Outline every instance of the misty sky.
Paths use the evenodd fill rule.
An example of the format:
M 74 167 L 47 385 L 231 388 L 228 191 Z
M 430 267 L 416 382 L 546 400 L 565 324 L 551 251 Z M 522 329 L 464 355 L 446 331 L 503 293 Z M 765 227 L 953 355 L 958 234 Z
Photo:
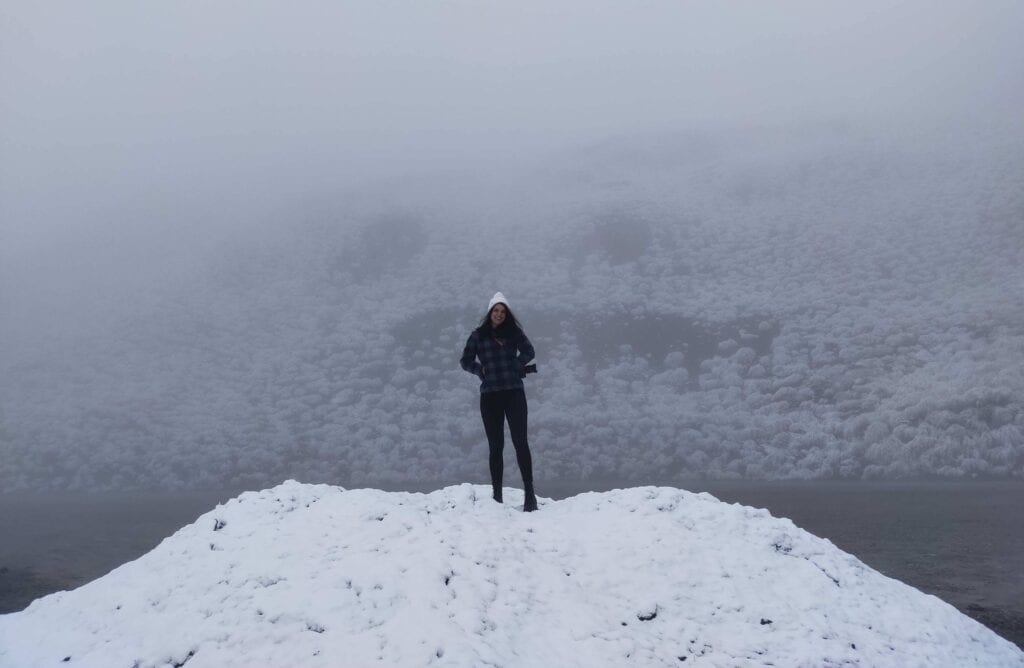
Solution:
M 385 2 L 375 2 L 59 3 L 10 2 L 0 8 L 0 234 L 4 284 L 0 304 L 50 304 L 69 309 L 92 293 L 114 293 L 130 281 L 181 271 L 187 257 L 288 209 L 301 199 L 370 179 L 477 164 L 491 167 L 611 136 L 665 130 L 692 130 L 849 120 L 903 126 L 966 117 L 983 126 L 1024 106 L 1024 49 L 1019 38 L 1024 8 L 1019 2 L 639 2 Z
M 125 3 L 6 3 L 0 14 L 0 131 L 0 174 L 5 254 L 36 248 L 83 226 L 94 241 L 104 228 L 241 222 L 266 206 L 368 175 L 439 168 L 472 159 L 499 163 L 511 156 L 642 130 L 804 123 L 824 119 L 863 119 L 894 124 L 968 115 L 983 121 L 1010 112 L 1024 103 L 1024 51 L 1019 38 L 1024 6 L 1016 2 L 721 3 L 717 2 L 311 2 Z
M 689 472 L 781 475 L 1019 474 L 1024 415 L 1012 366 L 1024 327 L 1019 289 L 1024 133 L 1024 4 L 1017 2 L 410 2 L 6 3 L 0 10 L 0 443 L 25 454 L 25 485 L 57 462 L 81 462 L 80 486 L 174 470 L 185 485 L 206 444 L 220 442 L 224 456 L 209 479 L 235 475 L 236 449 L 256 448 L 272 475 L 287 475 L 286 446 L 312 471 L 320 471 L 317 449 L 343 442 L 379 404 L 407 402 L 419 438 L 447 456 L 478 441 L 476 417 L 462 411 L 471 392 L 455 363 L 459 336 L 476 316 L 477 290 L 513 292 L 543 325 L 560 367 L 538 382 L 539 419 L 568 474 L 578 471 L 577 447 L 590 436 L 562 415 L 602 431 L 610 471 L 623 438 L 664 440 L 663 461 L 674 465 L 702 438 L 709 456 L 686 461 Z M 401 475 L 406 449 L 419 446 L 376 416 L 351 459 L 365 468 L 341 473 Z M 651 362 L 618 353 L 638 312 Z M 594 389 L 609 406 L 631 397 L 623 424 L 643 432 L 614 432 Z M 443 389 L 442 409 L 417 403 L 416 386 Z M 575 341 L 574 332 L 589 317 L 608 340 Z M 419 380 L 401 370 L 429 349 L 434 353 Z M 772 441 L 778 452 L 729 451 L 735 444 Z M 376 359 L 379 337 L 395 337 L 395 358 Z M 437 313 L 425 326 L 408 320 L 417 308 Z M 365 463 L 362 448 L 394 458 Z M 658 337 L 690 348 L 669 351 Z M 677 330 L 664 339 L 662 316 Z M 955 403 L 975 390 L 968 408 Z

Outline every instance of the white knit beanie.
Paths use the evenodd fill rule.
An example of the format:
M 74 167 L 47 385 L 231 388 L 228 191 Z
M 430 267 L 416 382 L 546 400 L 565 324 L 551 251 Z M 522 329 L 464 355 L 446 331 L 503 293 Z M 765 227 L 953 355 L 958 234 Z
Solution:
M 509 306 L 508 301 L 503 294 L 499 291 L 494 294 L 489 303 L 488 308 L 488 314 L 496 304 L 501 303 L 507 307 Z

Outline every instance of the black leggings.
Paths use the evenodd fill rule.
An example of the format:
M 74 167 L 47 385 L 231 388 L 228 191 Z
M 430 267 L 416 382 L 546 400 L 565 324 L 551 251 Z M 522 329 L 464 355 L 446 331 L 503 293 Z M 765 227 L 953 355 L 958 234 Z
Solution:
M 524 389 L 480 393 L 480 410 L 489 446 L 489 460 L 492 485 L 496 492 L 502 488 L 503 473 L 504 422 L 507 418 L 519 468 L 522 475 L 525 491 L 533 493 L 532 461 L 527 438 L 527 425 L 528 409 Z

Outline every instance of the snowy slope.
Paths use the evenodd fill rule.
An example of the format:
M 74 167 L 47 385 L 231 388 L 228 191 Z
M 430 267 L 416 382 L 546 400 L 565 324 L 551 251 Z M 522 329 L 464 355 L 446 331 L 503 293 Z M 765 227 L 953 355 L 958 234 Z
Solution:
M 243 494 L 173 534 L 150 553 L 77 590 L 50 595 L 21 612 L 0 617 L 0 667 L 41 666 L 368 666 L 764 666 L 1024 666 L 1024 652 L 941 601 L 879 574 L 831 544 L 761 510 L 725 504 L 708 495 L 651 487 L 587 494 L 542 505 L 540 513 L 521 514 L 509 489 L 504 507 L 493 503 L 486 488 L 462 484 L 425 495 L 306 485 L 290 481 L 272 489 Z

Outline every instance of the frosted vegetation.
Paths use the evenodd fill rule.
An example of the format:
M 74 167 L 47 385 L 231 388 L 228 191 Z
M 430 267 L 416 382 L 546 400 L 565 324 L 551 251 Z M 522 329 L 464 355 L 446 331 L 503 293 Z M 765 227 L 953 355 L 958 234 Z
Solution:
M 537 479 L 613 478 L 623 482 L 669 481 L 695 477 L 805 478 L 1024 477 L 1024 144 L 1019 133 L 937 130 L 881 133 L 855 127 L 825 126 L 814 129 L 619 138 L 524 165 L 407 177 L 308 197 L 203 257 L 199 270 L 128 300 L 100 325 L 12 343 L 3 356 L 0 488 L 254 487 L 288 478 L 355 485 L 414 480 L 483 480 L 487 467 L 475 380 L 457 367 L 462 345 L 496 289 L 506 293 L 537 349 L 540 374 L 527 379 Z

